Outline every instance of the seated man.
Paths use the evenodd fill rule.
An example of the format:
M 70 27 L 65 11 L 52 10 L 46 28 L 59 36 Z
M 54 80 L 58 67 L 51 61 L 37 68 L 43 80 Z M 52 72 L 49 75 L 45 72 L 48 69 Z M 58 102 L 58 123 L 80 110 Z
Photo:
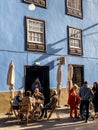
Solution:
M 44 96 L 40 91 L 39 93 L 39 88 L 37 86 L 34 91 L 34 93 L 32 97 L 33 97 L 35 101 L 34 106 L 34 112 L 33 110 L 34 117 L 38 118 L 40 115 L 42 107 L 43 109 L 44 103 Z
M 35 105 L 38 105 L 43 106 L 44 104 L 44 99 L 45 101 L 44 96 L 40 91 L 39 93 L 39 88 L 37 86 L 34 91 L 34 93 L 32 97 L 35 99 Z
M 50 90 L 50 102 L 48 104 L 47 103 L 43 109 L 42 107 L 42 113 L 40 117 L 38 118 L 41 119 L 44 115 L 44 118 L 47 118 L 47 110 L 51 110 L 56 107 L 57 102 L 58 100 L 56 94 L 57 96 L 57 91 L 55 90 Z M 45 116 L 44 114 L 45 111 Z

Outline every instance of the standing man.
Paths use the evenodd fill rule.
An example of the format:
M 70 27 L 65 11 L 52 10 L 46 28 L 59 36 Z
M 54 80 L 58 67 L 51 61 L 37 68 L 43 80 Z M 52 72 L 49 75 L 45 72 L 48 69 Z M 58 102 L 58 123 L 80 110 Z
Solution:
M 83 86 L 80 88 L 79 93 L 80 98 L 81 96 L 80 110 L 80 114 L 83 120 L 83 115 L 82 117 L 83 111 L 84 106 L 86 111 L 86 116 L 85 123 L 87 123 L 89 115 L 89 101 L 91 97 L 92 95 L 93 97 L 93 93 L 91 89 L 90 89 L 88 84 L 87 81 L 85 81 Z
M 40 92 L 42 92 L 42 88 L 39 78 L 37 77 L 33 83 L 31 87 L 32 94 L 34 92 L 35 88 L 38 88 Z

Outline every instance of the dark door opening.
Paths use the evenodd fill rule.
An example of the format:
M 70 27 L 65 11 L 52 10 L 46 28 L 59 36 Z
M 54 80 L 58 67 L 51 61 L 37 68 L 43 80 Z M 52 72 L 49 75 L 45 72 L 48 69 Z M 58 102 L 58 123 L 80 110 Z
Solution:
M 38 77 L 39 77 L 41 83 L 42 89 L 43 87 L 43 92 L 45 99 L 45 104 L 49 102 L 50 97 L 49 84 L 49 66 L 25 66 L 25 89 L 26 91 L 29 90 L 31 91 L 31 88 L 32 84 L 37 76 Z
M 82 65 L 73 65 L 73 77 L 72 81 L 73 79 L 73 83 L 76 83 L 80 88 L 83 84 L 84 80 L 84 66 Z

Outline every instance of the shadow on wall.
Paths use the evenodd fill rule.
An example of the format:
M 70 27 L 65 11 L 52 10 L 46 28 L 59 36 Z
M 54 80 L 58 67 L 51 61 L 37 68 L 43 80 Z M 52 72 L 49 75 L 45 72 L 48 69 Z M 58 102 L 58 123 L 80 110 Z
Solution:
M 82 30 L 84 32 L 92 28 L 97 26 L 98 24 L 98 23 L 96 23 Z M 82 36 L 87 36 L 94 35 L 98 33 L 98 31 L 94 31 L 96 32 L 91 32 L 87 34 L 86 34 Z
M 59 44 L 59 43 L 64 41 L 67 40 L 67 38 L 64 38 L 54 43 L 49 43 L 49 45 L 47 45 L 47 53 L 44 54 L 35 60 L 35 62 L 47 59 L 49 57 L 54 55 L 55 56 L 65 56 L 63 55 L 55 54 L 57 53 L 63 49 L 64 49 L 64 45 L 63 47 L 58 46 L 60 47 L 57 49 L 55 49 L 57 44 Z M 54 63 L 53 62 L 53 61 L 49 63 L 48 64 Z M 66 42 L 62 43 L 64 44 Z M 47 54 L 47 55 L 46 56 L 46 54 Z
M 60 44 L 60 43 L 65 44 L 66 42 L 65 41 L 68 39 L 68 37 L 62 39 L 57 41 L 53 43 L 48 43 L 48 45 L 47 45 L 47 53 L 46 53 L 47 55 L 42 55 L 42 56 L 40 56 L 38 59 L 36 59 L 36 61 L 35 61 L 36 62 L 36 61 L 40 61 L 45 59 L 53 55 L 55 55 L 55 56 L 61 56 L 61 55 L 59 55 L 55 53 L 58 53 L 60 51 L 65 48 L 65 45 L 62 47 L 59 46 L 59 48 L 58 49 L 55 49 L 56 48 L 56 45 Z M 92 26 L 90 26 L 82 30 L 84 32 L 98 25 L 98 23 L 94 24 Z M 89 36 L 89 35 L 93 35 L 98 33 L 98 31 L 87 34 L 83 36 Z M 62 56 L 64 56 L 63 54 Z M 63 43 L 62 42 L 63 42 Z M 58 47 L 58 46 L 57 47 Z

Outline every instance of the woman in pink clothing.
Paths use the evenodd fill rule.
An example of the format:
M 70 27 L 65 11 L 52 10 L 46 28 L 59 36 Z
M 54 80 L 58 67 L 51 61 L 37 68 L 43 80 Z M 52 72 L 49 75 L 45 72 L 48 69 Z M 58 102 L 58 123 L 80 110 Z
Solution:
M 68 103 L 68 104 L 70 107 L 70 117 L 73 118 L 73 117 L 76 118 L 78 117 L 78 113 L 77 113 L 79 102 L 80 104 L 80 98 L 78 94 L 78 87 L 75 83 L 73 87 L 69 92 Z

